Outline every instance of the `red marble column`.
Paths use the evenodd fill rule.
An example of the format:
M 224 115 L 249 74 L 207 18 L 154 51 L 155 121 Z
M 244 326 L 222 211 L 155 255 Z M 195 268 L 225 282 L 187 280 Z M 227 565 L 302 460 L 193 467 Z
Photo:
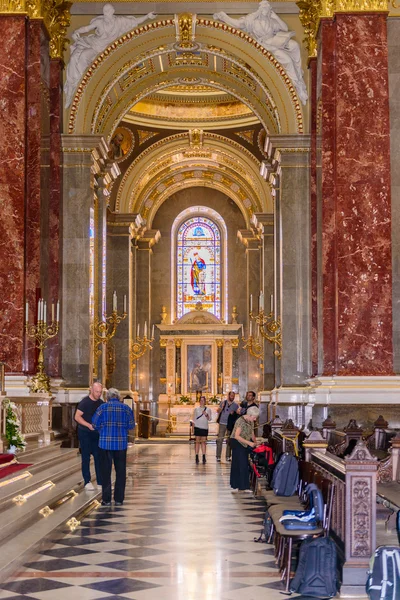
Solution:
M 62 185 L 61 155 L 62 149 L 61 143 L 62 121 L 62 75 L 63 63 L 59 58 L 50 61 L 50 186 L 49 209 L 49 269 L 48 294 L 51 301 L 60 299 L 60 212 Z M 56 377 L 61 376 L 61 346 L 59 342 L 59 335 L 49 341 L 48 354 L 48 371 L 51 376 Z
M 311 302 L 312 336 L 312 375 L 317 375 L 318 371 L 318 293 L 317 284 L 318 280 L 317 255 L 317 58 L 311 58 L 309 62 L 310 78 L 310 101 L 311 105 L 310 120 L 310 136 L 311 140 L 310 147 L 310 211 L 311 221 L 310 225 L 311 241 L 311 293 L 312 297 Z
M 390 165 L 388 83 L 388 69 L 386 13 L 340 14 L 332 20 L 322 20 L 320 28 L 319 70 L 321 75 L 320 99 L 322 107 L 322 190 L 323 349 L 324 375 L 393 375 L 392 337 Z
M 25 297 L 29 304 L 31 320 L 36 311 L 38 291 L 40 287 L 41 221 L 41 182 L 42 96 L 41 47 L 41 32 L 42 24 L 41 20 L 29 21 L 28 29 L 27 78 L 27 130 L 26 153 L 27 160 L 26 181 L 26 226 L 25 281 Z M 25 370 L 29 373 L 35 372 L 36 349 L 33 340 L 26 339 Z
M 25 225 L 26 111 L 26 22 L 25 16 L 9 15 L 0 15 L 0 29 L 2 33 L 2 40 L 0 46 L 0 63 L 1 67 L 0 88 L 0 228 L 0 334 L 1 338 L 0 349 L 0 360 L 7 364 L 7 371 L 21 373 L 23 369 L 24 309 L 24 295 Z

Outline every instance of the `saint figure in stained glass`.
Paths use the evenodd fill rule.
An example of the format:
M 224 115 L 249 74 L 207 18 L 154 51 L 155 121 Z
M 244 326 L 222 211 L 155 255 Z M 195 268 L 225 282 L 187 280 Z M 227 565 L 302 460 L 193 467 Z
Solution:
M 206 217 L 197 216 L 186 219 L 180 226 L 177 233 L 176 276 L 177 288 L 176 292 L 177 306 L 177 318 L 182 317 L 185 313 L 195 310 L 196 304 L 201 298 L 203 309 L 214 314 L 217 318 L 221 318 L 221 233 L 215 222 Z
M 191 284 L 194 294 L 199 295 L 204 295 L 206 292 L 203 282 L 204 277 L 203 276 L 206 269 L 206 264 L 204 260 L 199 256 L 198 252 L 195 252 L 193 258 L 191 269 Z

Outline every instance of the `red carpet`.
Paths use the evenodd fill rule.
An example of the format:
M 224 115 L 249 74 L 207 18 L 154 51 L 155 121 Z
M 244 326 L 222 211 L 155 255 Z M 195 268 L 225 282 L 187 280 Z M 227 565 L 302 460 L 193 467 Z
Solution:
M 13 454 L 0 454 L 0 465 L 6 464 L 14 460 L 15 459 L 15 455 Z
M 26 469 L 27 468 L 31 466 L 33 464 L 11 464 L 13 465 L 6 466 L 0 469 L 0 479 L 1 479 L 7 476 L 20 470 Z

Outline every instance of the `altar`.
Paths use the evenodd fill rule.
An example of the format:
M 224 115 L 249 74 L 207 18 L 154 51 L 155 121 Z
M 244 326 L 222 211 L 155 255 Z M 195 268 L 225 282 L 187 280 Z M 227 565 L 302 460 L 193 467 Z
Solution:
M 204 310 L 199 301 L 195 309 L 185 314 L 178 320 L 171 324 L 162 323 L 156 326 L 160 333 L 160 386 L 162 391 L 158 398 L 158 421 L 157 432 L 162 435 L 167 431 L 169 418 L 171 418 L 169 427 L 177 435 L 188 435 L 196 399 L 200 394 L 205 396 L 207 404 L 211 409 L 213 417 L 209 427 L 210 435 L 215 435 L 218 427 L 216 421 L 218 404 L 228 391 L 239 392 L 239 337 L 243 327 L 237 323 L 227 324 L 211 313 Z

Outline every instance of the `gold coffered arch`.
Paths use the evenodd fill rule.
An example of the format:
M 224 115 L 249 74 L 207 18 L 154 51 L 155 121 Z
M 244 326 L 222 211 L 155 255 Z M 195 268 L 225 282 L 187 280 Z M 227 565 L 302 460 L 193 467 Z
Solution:
M 197 137 L 190 134 L 176 134 L 160 141 L 150 147 L 135 160 L 127 170 L 119 186 L 114 207 L 110 207 L 116 212 L 141 214 L 151 228 L 154 217 L 161 204 L 175 191 L 194 186 L 212 187 L 221 191 L 235 201 L 242 213 L 249 227 L 253 212 L 273 212 L 273 203 L 269 186 L 259 174 L 259 161 L 238 143 L 217 134 L 205 133 Z
M 183 78 L 189 77 L 230 93 L 252 109 L 269 133 L 282 134 L 303 133 L 303 113 L 296 91 L 283 68 L 274 57 L 250 36 L 236 29 L 209 19 L 198 19 L 196 24 L 195 51 L 183 52 L 176 42 L 176 22 L 172 19 L 162 19 L 139 27 L 119 38 L 98 56 L 81 80 L 69 111 L 67 127 L 69 133 L 82 134 L 94 133 L 109 136 L 128 109 L 147 95 L 175 84 Z

